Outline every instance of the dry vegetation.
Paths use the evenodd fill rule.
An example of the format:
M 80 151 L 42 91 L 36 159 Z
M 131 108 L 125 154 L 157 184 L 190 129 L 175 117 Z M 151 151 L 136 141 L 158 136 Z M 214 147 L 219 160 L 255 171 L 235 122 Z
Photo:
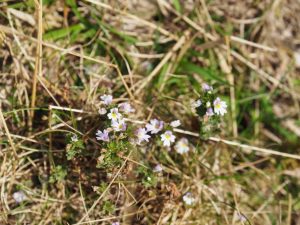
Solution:
M 0 224 L 110 224 L 117 221 L 121 224 L 212 224 L 254 224 L 261 225 L 300 224 L 300 48 L 300 0 L 83 0 L 1 0 L 0 5 L 0 110 Z M 168 152 L 155 143 L 137 149 L 121 156 L 121 164 L 115 168 L 101 169 L 96 167 L 102 144 L 95 139 L 95 132 L 102 123 L 98 113 L 100 97 L 103 93 L 113 93 L 115 102 L 130 100 L 137 112 L 130 118 L 136 122 L 157 118 L 167 121 L 180 119 L 182 123 L 181 129 L 176 131 L 178 136 L 187 137 L 196 150 L 181 156 L 172 150 Z M 199 86 L 204 82 L 212 84 L 229 106 L 229 111 L 222 120 L 221 131 L 205 139 L 199 138 L 199 119 L 190 112 L 191 99 L 196 99 Z M 159 162 L 163 165 L 163 172 L 157 176 L 158 184 L 154 187 L 146 187 L 136 173 L 138 166 L 152 167 Z M 84 145 L 82 153 L 71 160 L 67 160 L 66 151 L 70 148 L 68 135 L 76 133 Z M 181 197 L 187 192 L 192 192 L 197 202 L 192 206 L 185 205 Z M 13 193 L 24 193 L 27 199 L 18 204 L 13 197 Z M 136 152 L 143 152 L 147 146 L 152 149 L 141 156 Z

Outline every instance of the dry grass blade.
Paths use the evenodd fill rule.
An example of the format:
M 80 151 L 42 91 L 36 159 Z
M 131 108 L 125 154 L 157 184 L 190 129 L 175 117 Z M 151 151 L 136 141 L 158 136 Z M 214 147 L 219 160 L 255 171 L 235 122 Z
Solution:
M 11 135 L 7 126 L 5 119 L 3 115 L 2 108 L 2 102 L 0 102 L 0 118 L 1 122 L 0 126 L 1 128 L 3 127 L 5 131 L 9 141 L 10 145 L 12 149 L 13 155 L 14 156 L 16 161 L 18 160 L 18 156 L 16 148 L 14 143 L 11 137 Z
M 258 147 L 244 144 L 242 144 L 238 142 L 227 140 L 221 138 L 215 137 L 209 137 L 208 139 L 211 141 L 217 142 L 221 142 L 228 145 L 239 147 L 243 149 L 257 151 L 262 153 L 275 155 L 285 157 L 291 158 L 295 159 L 300 160 L 300 155 L 297 155 L 281 152 L 269 149 L 263 148 Z M 199 134 L 192 132 L 179 129 L 174 129 L 174 131 L 180 133 L 193 136 L 195 137 L 199 137 Z
M 167 53 L 156 67 L 145 79 L 139 86 L 135 93 L 135 95 L 138 95 L 146 86 L 158 73 L 165 64 L 172 56 L 186 41 L 189 35 L 189 34 L 188 30 L 177 42 L 168 53 Z
M 157 30 L 163 34 L 170 37 L 175 40 L 176 40 L 179 38 L 177 37 L 166 30 L 155 24 L 140 18 L 137 16 L 124 12 L 112 7 L 109 5 L 99 1 L 93 0 L 85 0 L 83 1 L 89 2 L 96 5 L 104 8 L 108 10 L 110 10 L 114 12 L 128 16 L 128 17 L 138 21 L 139 22 L 146 25 L 147 26 L 151 27 L 152 29 Z
M 86 59 L 97 63 L 107 65 L 105 66 L 117 68 L 117 66 L 111 63 L 109 63 L 105 61 L 93 58 L 93 57 L 88 56 L 76 51 L 72 50 L 72 47 L 67 49 L 64 48 L 48 42 L 42 41 L 42 45 L 61 52 L 62 54 L 63 55 L 68 54 L 76 56 L 80 58 Z M 26 39 L 31 41 L 35 43 L 36 43 L 40 42 L 35 38 L 27 36 L 17 31 L 2 25 L 0 25 L 0 29 L 5 33 L 10 34 L 15 34 Z
M 43 9 L 42 0 L 38 1 L 40 2 L 35 2 L 36 6 L 36 10 L 38 15 L 38 36 L 37 40 L 38 44 L 36 53 L 35 66 L 33 78 L 32 89 L 31 104 L 31 108 L 35 108 L 36 101 L 37 83 L 38 79 L 37 78 L 38 76 L 42 76 L 42 50 L 43 30 Z M 32 126 L 32 122 L 34 115 L 34 110 L 30 111 L 29 125 Z

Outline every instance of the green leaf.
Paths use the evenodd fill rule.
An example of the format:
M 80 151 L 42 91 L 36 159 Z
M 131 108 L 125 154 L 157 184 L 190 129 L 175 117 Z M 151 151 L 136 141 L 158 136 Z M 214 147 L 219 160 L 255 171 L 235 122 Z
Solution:
M 68 145 L 67 146 L 67 159 L 69 160 L 73 159 L 76 155 L 80 154 L 83 149 L 84 149 L 84 145 L 82 140 L 78 140 L 78 141 L 72 143 Z
M 228 84 L 228 82 L 219 76 L 214 73 L 216 72 L 214 72 L 208 68 L 209 69 L 203 68 L 193 63 L 188 62 L 186 61 L 182 61 L 179 67 L 180 73 L 186 73 L 191 74 L 195 73 L 200 75 L 201 76 L 206 80 L 215 80 L 223 84 L 229 85 Z
M 142 179 L 142 183 L 146 188 L 151 187 L 155 187 L 157 184 L 157 178 L 153 172 L 153 171 L 148 168 L 142 167 L 144 166 L 139 166 L 137 169 L 137 173 Z
M 166 64 L 164 64 L 163 68 L 162 68 L 160 73 L 158 77 L 157 87 L 160 87 L 162 84 L 166 75 L 167 69 L 169 65 L 167 62 Z
M 83 23 L 87 20 L 86 19 L 82 17 L 82 16 L 79 10 L 78 9 L 77 4 L 75 0 L 66 0 L 66 4 L 71 7 L 71 8 L 73 12 L 77 18 L 77 19 Z
M 173 3 L 175 8 L 178 13 L 181 13 L 182 9 L 181 11 L 181 5 L 179 0 L 173 0 Z
M 107 200 L 108 201 L 104 201 L 102 208 L 103 211 L 108 214 L 112 214 L 115 210 L 115 206 L 114 205 L 111 201 Z
M 65 0 L 65 2 L 68 6 L 73 7 L 77 7 L 76 1 L 74 0 Z
M 118 35 L 121 38 L 126 42 L 129 44 L 135 44 L 138 40 L 137 38 L 124 34 L 126 33 L 121 32 L 117 29 L 107 24 L 102 21 L 98 20 L 98 21 L 100 24 L 101 29 L 106 28 L 103 30 L 107 29 L 106 31 L 106 33 L 108 29 L 111 33 Z
M 15 3 L 8 5 L 8 9 L 9 8 L 19 9 L 28 7 L 29 8 L 34 8 L 35 5 L 34 0 L 27 0 L 29 1 Z
M 80 23 L 66 28 L 57 29 L 46 32 L 43 36 L 43 39 L 46 40 L 56 40 L 64 38 L 68 36 L 73 33 L 78 33 L 82 31 L 85 27 L 84 25 Z
M 59 165 L 55 167 L 51 175 L 50 174 L 49 182 L 51 183 L 63 181 L 67 174 L 67 172 L 66 168 L 65 168 L 60 165 Z

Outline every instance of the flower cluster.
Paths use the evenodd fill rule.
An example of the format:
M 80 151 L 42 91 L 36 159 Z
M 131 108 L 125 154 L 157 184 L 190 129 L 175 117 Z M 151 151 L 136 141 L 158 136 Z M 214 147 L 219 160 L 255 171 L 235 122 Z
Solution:
M 102 106 L 99 110 L 100 115 L 107 115 L 107 117 L 110 121 L 110 127 L 103 130 L 98 130 L 96 134 L 96 139 L 100 141 L 107 142 L 111 140 L 110 132 L 126 132 L 127 126 L 124 116 L 136 111 L 128 102 L 124 102 L 117 105 L 113 105 L 113 95 L 101 95 L 101 100 Z M 172 129 L 181 125 L 179 120 L 172 121 L 171 123 L 167 124 L 163 121 L 156 119 L 151 119 L 146 125 L 135 130 L 134 135 L 135 144 L 141 145 L 142 144 L 149 141 L 152 137 L 161 132 L 159 136 L 162 144 L 165 147 L 170 147 L 172 143 L 174 143 L 176 139 Z M 227 104 L 214 94 L 212 86 L 203 83 L 201 98 L 192 103 L 192 107 L 200 117 L 212 118 L 216 121 L 227 112 Z M 175 145 L 175 150 L 180 154 L 188 152 L 190 148 L 187 138 L 181 138 Z
M 214 133 L 220 130 L 220 124 L 222 115 L 223 117 L 227 112 L 227 106 L 226 102 L 217 97 L 213 89 L 210 85 L 206 84 L 202 84 L 202 89 L 200 93 L 200 98 L 195 101 L 191 103 L 192 111 L 199 115 L 200 117 L 200 128 L 199 132 L 202 139 L 206 139 Z
M 180 120 L 168 122 L 155 118 L 142 125 L 136 125 L 142 123 L 129 123 L 131 115 L 134 115 L 135 110 L 128 101 L 116 104 L 112 95 L 101 95 L 101 105 L 99 109 L 99 113 L 102 117 L 106 117 L 103 122 L 104 127 L 96 131 L 96 139 L 102 142 L 103 147 L 98 162 L 97 167 L 102 168 L 114 168 L 121 165 L 121 155 L 128 153 L 132 146 L 138 145 L 143 147 L 147 147 L 146 143 L 157 141 L 160 145 L 168 150 L 172 148 L 179 154 L 186 154 L 194 148 L 189 142 L 187 138 L 174 136 L 180 130 L 176 127 L 182 126 Z M 210 125 L 218 125 L 222 116 L 227 113 L 227 104 L 215 95 L 213 88 L 207 84 L 203 84 L 200 98 L 193 102 L 192 108 L 200 117 L 201 123 L 200 128 L 200 136 L 204 138 L 201 134 L 209 130 L 205 124 L 208 120 Z M 142 183 L 147 187 L 155 186 L 157 182 L 156 175 L 162 174 L 165 167 L 159 163 L 151 167 L 140 167 L 137 174 L 141 179 Z M 189 191 L 182 197 L 186 205 L 193 205 L 196 200 Z M 77 137 L 73 136 L 72 139 L 73 142 L 77 143 Z M 118 221 L 112 224 L 118 224 Z
M 203 84 L 202 87 L 202 93 L 201 98 L 192 103 L 192 108 L 196 109 L 198 115 L 202 117 L 203 116 L 211 117 L 214 116 L 225 116 L 223 115 L 227 113 L 227 106 L 226 102 L 221 100 L 219 97 L 215 97 L 214 93 L 213 92 L 213 88 L 207 84 Z
M 183 196 L 183 200 L 186 205 L 190 206 L 194 204 L 196 200 L 193 196 L 192 193 L 188 192 Z
M 108 113 L 107 109 L 103 107 L 99 109 L 99 115 L 103 115 L 107 114 L 108 119 L 110 119 L 111 126 L 109 128 L 102 130 L 104 131 L 98 130 L 96 133 L 96 139 L 101 141 L 108 142 L 110 141 L 110 136 L 109 134 L 111 131 L 118 132 L 126 131 L 127 127 L 127 125 L 123 116 L 123 114 L 127 114 L 135 112 L 135 109 L 127 102 L 123 102 L 125 103 L 121 103 L 116 107 L 111 107 L 109 113 Z M 107 107 L 111 106 L 113 101 L 113 97 L 110 95 L 103 95 L 101 96 L 102 104 L 106 107 Z
M 174 134 L 173 133 L 172 128 L 175 128 L 181 125 L 181 122 L 178 120 L 172 121 L 169 125 L 167 124 L 163 121 L 157 119 L 153 119 L 148 123 L 146 124 L 145 128 L 139 128 L 136 133 L 137 139 L 138 137 L 137 143 L 140 144 L 144 141 L 148 142 L 151 137 L 151 135 L 158 134 L 160 131 L 161 133 L 166 126 L 168 128 L 161 134 L 160 135 L 160 139 L 164 147 L 170 147 L 172 143 L 174 143 L 176 138 Z
M 174 134 L 174 128 L 181 126 L 181 121 L 177 120 L 167 123 L 161 120 L 155 118 L 150 120 L 144 127 L 135 128 L 130 140 L 131 144 L 141 145 L 148 142 L 156 136 L 158 136 L 163 146 L 169 148 L 175 142 L 174 150 L 181 155 L 190 151 L 190 144 L 186 138 L 181 138 L 175 143 L 176 137 Z M 99 111 L 99 115 L 106 115 L 110 122 L 110 126 L 102 130 L 98 130 L 96 133 L 96 139 L 105 142 L 110 142 L 113 137 L 111 133 L 115 134 L 119 132 L 120 134 L 127 131 L 126 116 L 136 111 L 128 102 L 124 102 L 117 105 L 113 104 L 113 95 L 103 95 L 100 97 L 102 105 Z M 227 113 L 227 106 L 226 102 L 215 96 L 213 92 L 213 88 L 207 84 L 203 84 L 201 97 L 192 104 L 192 108 L 196 111 L 199 116 L 204 117 L 217 119 Z
M 111 141 L 110 131 L 118 132 L 126 132 L 127 126 L 124 116 L 136 111 L 128 102 L 121 103 L 116 106 L 118 107 L 111 107 L 108 113 L 108 107 L 112 106 L 113 98 L 111 95 L 104 95 L 100 97 L 104 106 L 98 110 L 101 116 L 106 114 L 111 123 L 109 127 L 103 130 L 98 130 L 96 133 L 96 139 L 100 141 L 107 142 Z M 172 129 L 180 126 L 181 122 L 178 120 L 173 121 L 168 124 L 163 121 L 156 119 L 151 119 L 144 127 L 140 127 L 135 130 L 134 135 L 135 144 L 141 145 L 146 142 L 149 142 L 150 138 L 155 136 L 157 134 L 161 133 L 159 136 L 163 146 L 165 147 L 169 147 L 175 142 L 176 138 Z M 189 151 L 188 140 L 184 138 L 185 139 L 181 139 L 176 143 L 175 148 L 176 151 L 181 154 L 185 153 Z

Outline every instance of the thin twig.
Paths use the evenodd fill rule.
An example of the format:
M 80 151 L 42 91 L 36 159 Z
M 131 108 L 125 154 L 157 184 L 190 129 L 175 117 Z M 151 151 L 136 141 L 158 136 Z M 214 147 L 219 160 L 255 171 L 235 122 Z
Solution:
M 147 76 L 143 82 L 139 86 L 135 93 L 135 95 L 138 95 L 143 88 L 154 78 L 165 64 L 172 56 L 185 42 L 187 38 L 188 34 L 188 32 L 185 32 L 185 33 L 178 41 L 173 47 L 164 57 L 151 73 Z
M 209 137 L 208 140 L 216 142 L 221 142 L 228 145 L 235 146 L 239 147 L 243 149 L 247 149 L 249 150 L 261 152 L 267 154 L 271 154 L 286 157 L 300 160 L 300 156 L 298 155 L 291 154 L 277 151 L 265 148 L 262 148 L 254 146 L 243 144 L 242 144 L 238 142 L 228 140 L 216 137 Z M 175 128 L 174 131 L 180 133 L 190 135 L 195 137 L 199 137 L 199 134 L 192 132 L 179 129 Z
M 300 156 L 298 155 L 291 154 L 277 151 L 271 149 L 263 148 L 258 147 L 244 144 L 234 141 L 232 141 L 216 137 L 209 137 L 208 140 L 216 142 L 221 142 L 228 145 L 232 146 L 236 146 L 241 148 L 244 149 L 261 152 L 265 154 L 271 154 L 280 156 L 285 157 L 292 158 L 300 160 Z M 174 128 L 174 132 L 175 132 L 199 138 L 201 136 L 197 133 L 180 129 L 176 128 Z M 146 124 L 146 121 L 134 120 L 126 118 L 125 121 L 138 124 Z M 78 110 L 78 111 L 83 112 L 84 114 L 84 111 Z M 62 107 L 63 110 L 66 107 Z M 73 110 L 77 111 L 75 108 Z M 54 106 L 49 106 L 52 107 Z
M 139 17 L 128 13 L 117 9 L 111 6 L 99 1 L 93 0 L 85 0 L 85 1 L 96 5 L 106 9 L 120 14 L 128 17 L 129 18 L 133 19 L 140 22 L 140 23 L 150 27 L 155 30 L 157 30 L 161 33 L 167 36 L 172 38 L 174 40 L 178 40 L 178 37 L 163 28 L 162 28 L 155 24 L 143 19 L 139 18 Z
M 13 154 L 16 160 L 18 159 L 17 151 L 16 150 L 15 145 L 12 139 L 8 128 L 4 117 L 2 111 L 2 104 L 0 101 L 0 118 L 2 125 L 3 126 L 7 136 L 10 144 L 13 151 Z M 0 127 L 1 129 L 1 125 L 0 123 Z

